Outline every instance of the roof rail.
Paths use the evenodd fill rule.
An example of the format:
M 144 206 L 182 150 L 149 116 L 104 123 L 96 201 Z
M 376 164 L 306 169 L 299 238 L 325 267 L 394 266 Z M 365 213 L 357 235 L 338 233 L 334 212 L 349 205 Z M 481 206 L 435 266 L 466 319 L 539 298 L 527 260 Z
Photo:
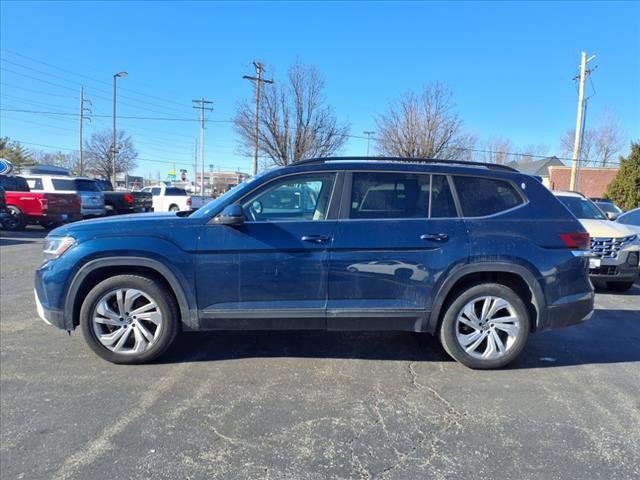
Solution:
M 470 166 L 481 166 L 490 169 L 500 170 L 514 172 L 518 172 L 518 170 L 508 166 L 499 164 L 480 162 L 457 160 L 450 160 L 422 158 L 400 157 L 353 157 L 324 157 L 302 160 L 291 165 L 297 165 L 320 164 L 331 162 L 365 161 L 368 162 L 397 162 L 416 163 L 439 164 Z

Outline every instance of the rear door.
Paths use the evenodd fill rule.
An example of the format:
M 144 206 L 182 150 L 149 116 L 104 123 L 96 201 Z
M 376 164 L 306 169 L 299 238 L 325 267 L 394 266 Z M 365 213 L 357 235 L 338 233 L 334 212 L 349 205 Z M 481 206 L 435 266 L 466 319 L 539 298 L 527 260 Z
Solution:
M 446 176 L 414 173 L 374 172 L 354 172 L 345 178 L 346 188 L 330 254 L 327 314 L 328 329 L 388 329 L 419 330 L 431 307 L 433 290 L 441 275 L 457 263 L 464 263 L 468 255 L 467 235 L 465 226 L 456 209 L 449 180 Z

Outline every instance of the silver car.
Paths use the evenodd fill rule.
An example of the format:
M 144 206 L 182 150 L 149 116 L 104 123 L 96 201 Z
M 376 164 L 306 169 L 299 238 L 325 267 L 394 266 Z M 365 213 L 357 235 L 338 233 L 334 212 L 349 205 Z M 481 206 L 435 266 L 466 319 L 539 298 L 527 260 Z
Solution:
M 25 177 L 32 191 L 52 192 L 63 193 L 72 193 L 78 195 L 81 199 L 81 214 L 83 218 L 103 216 L 106 214 L 104 195 L 97 185 L 96 181 L 88 178 L 63 176 L 39 175 L 24 176 Z

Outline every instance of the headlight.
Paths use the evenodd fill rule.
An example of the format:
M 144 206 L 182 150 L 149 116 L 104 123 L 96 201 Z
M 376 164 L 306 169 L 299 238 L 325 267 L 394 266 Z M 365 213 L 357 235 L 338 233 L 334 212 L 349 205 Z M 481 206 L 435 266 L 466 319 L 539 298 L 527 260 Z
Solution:
M 45 240 L 45 247 L 43 252 L 45 261 L 55 259 L 59 257 L 76 243 L 74 238 L 69 236 L 63 237 L 47 237 Z

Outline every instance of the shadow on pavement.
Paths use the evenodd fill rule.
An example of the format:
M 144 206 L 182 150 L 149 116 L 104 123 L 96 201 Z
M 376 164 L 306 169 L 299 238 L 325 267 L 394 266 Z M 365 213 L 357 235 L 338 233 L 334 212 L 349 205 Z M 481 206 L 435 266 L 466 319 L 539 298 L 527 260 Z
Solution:
M 419 361 L 432 362 L 452 361 L 441 347 L 437 339 L 427 334 L 418 334 L 407 332 L 334 332 L 312 331 L 272 331 L 268 332 L 221 332 L 187 333 L 181 335 L 170 352 L 160 359 L 160 363 L 178 363 L 186 361 L 211 361 L 235 359 L 288 357 L 297 358 L 324 358 Z M 508 369 L 530 369 L 575 365 L 640 362 L 640 313 L 632 310 L 597 310 L 591 320 L 579 325 L 532 335 L 522 354 Z

